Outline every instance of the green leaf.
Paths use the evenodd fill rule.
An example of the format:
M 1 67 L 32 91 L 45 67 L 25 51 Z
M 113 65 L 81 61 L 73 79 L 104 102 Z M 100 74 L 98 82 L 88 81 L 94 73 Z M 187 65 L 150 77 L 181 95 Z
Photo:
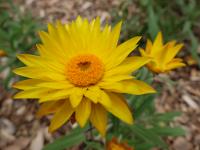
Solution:
M 158 134 L 158 135 L 163 136 L 181 136 L 185 135 L 185 130 L 181 129 L 183 128 L 177 127 L 172 128 L 170 127 L 157 127 L 149 129 L 151 131 Z
M 98 150 L 102 150 L 103 148 L 103 146 L 100 142 L 96 141 L 87 141 L 85 142 L 86 144 L 86 148 L 85 146 L 84 150 L 92 150 L 90 149 Z
M 141 103 L 140 104 L 135 110 L 134 113 L 134 117 L 137 118 L 142 115 L 142 113 L 151 108 L 152 108 L 153 103 L 155 96 L 153 95 L 146 95 L 144 96 L 140 96 L 144 99 L 137 100 Z
M 137 143 L 135 147 L 135 149 L 140 150 L 149 150 L 155 147 L 154 146 L 154 145 L 150 143 L 146 143 L 142 142 L 143 143 Z
M 76 145 L 84 141 L 85 139 L 84 132 L 83 134 L 84 129 L 78 128 L 75 129 L 68 135 L 62 137 L 54 141 L 54 142 L 47 145 L 42 149 L 45 150 L 64 150 L 64 149 L 72 147 L 74 145 Z
M 138 125 L 136 124 L 132 126 L 129 126 L 133 133 L 138 136 L 138 137 L 142 139 L 146 142 L 150 144 L 154 144 L 152 145 L 159 147 L 166 149 L 167 148 L 167 144 L 155 133 L 147 129 L 141 125 Z
M 151 5 L 149 5 L 148 10 L 148 16 L 149 14 L 148 19 L 148 31 L 152 39 L 154 39 L 159 31 L 160 31 L 158 24 L 157 17 L 155 14 L 154 9 L 153 11 L 153 6 Z
M 167 122 L 171 121 L 176 117 L 177 117 L 181 115 L 181 112 L 166 112 L 168 113 L 158 114 L 154 114 L 156 115 L 152 116 L 152 120 L 155 122 L 162 122 L 160 121 Z

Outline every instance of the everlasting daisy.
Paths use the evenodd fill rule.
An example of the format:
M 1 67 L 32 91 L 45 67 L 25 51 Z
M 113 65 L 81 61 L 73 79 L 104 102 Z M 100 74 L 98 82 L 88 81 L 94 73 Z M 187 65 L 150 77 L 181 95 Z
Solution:
M 135 150 L 133 148 L 128 145 L 128 144 L 124 142 L 119 142 L 114 136 L 111 141 L 108 142 L 106 150 Z
M 6 52 L 5 51 L 0 49 L 0 57 L 2 57 L 6 56 Z
M 183 44 L 176 44 L 176 40 L 175 42 L 174 40 L 169 42 L 164 45 L 163 44 L 163 40 L 161 32 L 159 32 L 153 44 L 151 41 L 152 40 L 147 40 L 146 50 L 145 48 L 145 50 L 141 48 L 140 49 L 141 55 L 147 57 L 151 58 L 151 60 L 147 65 L 148 68 L 154 72 L 159 73 L 163 72 L 167 72 L 173 69 L 185 66 L 182 59 L 180 58 L 174 58 L 181 49 L 183 46 Z
M 41 31 L 39 33 L 42 43 L 37 45 L 39 55 L 20 54 L 18 57 L 26 66 L 13 70 L 17 74 L 28 78 L 30 78 L 19 82 L 14 85 L 15 88 L 24 90 L 16 94 L 14 98 L 19 99 L 27 98 L 30 99 L 38 99 L 41 104 L 38 114 L 40 116 L 51 114 L 54 114 L 49 128 L 50 132 L 56 130 L 69 120 L 72 115 L 75 116 L 75 119 L 81 127 L 84 127 L 88 120 L 93 124 L 102 135 L 105 135 L 107 119 L 107 111 L 111 113 L 123 121 L 129 124 L 133 124 L 133 120 L 131 112 L 122 94 L 122 93 L 126 93 L 138 95 L 155 92 L 153 88 L 141 81 L 134 79 L 131 75 L 134 71 L 141 67 L 149 61 L 149 58 L 139 57 L 127 57 L 137 46 L 140 37 L 135 37 L 119 45 L 117 45 L 120 33 L 121 23 L 120 21 L 113 29 L 108 25 L 102 28 L 100 26 L 100 18 L 95 19 L 90 22 L 86 19 L 79 17 L 75 20 L 68 24 L 62 24 L 58 22 L 56 25 L 48 24 L 48 32 Z

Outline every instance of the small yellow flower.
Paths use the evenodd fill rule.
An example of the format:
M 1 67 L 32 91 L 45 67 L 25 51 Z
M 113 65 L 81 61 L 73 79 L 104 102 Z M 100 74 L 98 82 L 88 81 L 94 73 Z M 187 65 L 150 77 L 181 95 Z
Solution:
M 161 32 L 159 32 L 153 44 L 150 40 L 147 40 L 146 50 L 145 48 L 145 50 L 141 48 L 140 47 L 140 52 L 142 56 L 151 58 L 152 60 L 147 65 L 148 68 L 152 71 L 158 73 L 167 72 L 171 70 L 176 68 L 185 66 L 186 65 L 182 62 L 183 60 L 179 58 L 174 58 L 183 46 L 183 44 L 176 44 L 176 41 L 171 41 L 163 45 L 163 40 Z
M 6 56 L 6 52 L 5 51 L 0 49 L 0 57 L 2 57 Z
M 127 143 L 123 142 L 119 143 L 121 142 L 117 142 L 119 141 L 114 137 L 113 139 L 112 137 L 112 140 L 108 142 L 106 150 L 134 150 L 134 149 L 130 147 Z
M 24 80 L 19 82 L 14 85 L 15 88 L 24 90 L 16 94 L 14 98 L 19 99 L 27 98 L 32 99 L 34 98 L 39 99 L 39 103 L 42 103 L 38 115 L 41 116 L 50 114 L 54 114 L 49 128 L 50 132 L 56 130 L 69 120 L 70 120 L 71 116 L 75 116 L 75 119 L 81 127 L 84 127 L 88 119 L 103 136 L 106 132 L 107 116 L 107 111 L 111 113 L 123 121 L 129 124 L 133 123 L 131 111 L 121 93 L 126 93 L 138 95 L 155 92 L 153 88 L 141 81 L 134 79 L 130 74 L 150 61 L 148 58 L 140 57 L 127 57 L 137 46 L 137 44 L 141 37 L 135 37 L 119 45 L 117 45 L 121 27 L 121 22 L 116 25 L 113 29 L 108 25 L 101 29 L 99 18 L 95 19 L 90 22 L 86 19 L 79 17 L 76 20 L 68 24 L 61 24 L 59 21 L 56 25 L 48 24 L 48 32 L 41 31 L 39 34 L 43 43 L 37 45 L 39 55 L 20 54 L 18 57 L 26 66 L 13 70 L 17 74 L 31 79 Z

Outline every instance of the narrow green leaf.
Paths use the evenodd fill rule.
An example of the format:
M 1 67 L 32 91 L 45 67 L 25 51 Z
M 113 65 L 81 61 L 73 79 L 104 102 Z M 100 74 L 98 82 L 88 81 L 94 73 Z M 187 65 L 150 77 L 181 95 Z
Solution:
M 171 121 L 176 117 L 180 116 L 181 114 L 181 112 L 166 112 L 168 113 L 158 114 L 154 114 L 156 115 L 152 116 L 152 120 L 155 122 L 158 122 L 162 121 L 167 122 Z
M 156 128 L 148 129 L 151 131 L 156 133 L 161 136 L 180 136 L 185 135 L 185 130 L 181 129 L 183 128 L 177 127 L 172 128 L 170 127 L 154 127 Z
M 141 116 L 141 114 L 150 108 L 151 108 L 153 102 L 155 97 L 154 95 L 146 95 L 141 97 L 144 98 L 137 101 L 140 101 L 140 105 L 135 109 L 134 113 L 134 117 L 137 118 Z
M 148 31 L 152 39 L 153 39 L 157 36 L 156 35 L 160 30 L 158 25 L 157 16 L 157 14 L 156 16 L 152 5 L 153 4 L 149 5 L 148 10 L 148 16 L 149 14 L 148 19 Z
M 54 141 L 54 142 L 47 145 L 42 149 L 45 150 L 64 150 L 64 149 L 72 147 L 74 145 L 76 145 L 84 141 L 85 139 L 85 137 L 83 133 L 84 129 L 77 128 L 75 129 L 68 135 L 62 137 Z
M 144 143 L 137 143 L 135 147 L 135 149 L 140 150 L 149 150 L 155 147 L 154 146 L 154 145 L 150 143 L 146 143 L 142 142 Z
M 143 125 L 138 125 L 136 124 L 132 126 L 129 126 L 133 133 L 138 136 L 138 137 L 142 139 L 146 142 L 150 144 L 153 144 L 154 146 L 161 147 L 165 149 L 167 148 L 167 145 L 158 135 L 151 131 L 143 127 L 141 126 Z

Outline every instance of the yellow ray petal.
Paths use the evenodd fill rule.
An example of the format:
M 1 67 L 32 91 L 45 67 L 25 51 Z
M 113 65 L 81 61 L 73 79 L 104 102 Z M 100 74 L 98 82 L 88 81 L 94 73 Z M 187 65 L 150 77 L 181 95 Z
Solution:
M 52 81 L 54 82 L 50 81 L 44 82 L 44 81 L 39 83 L 39 84 L 36 85 L 39 87 L 47 88 L 54 89 L 68 89 L 74 87 L 71 83 L 66 80 L 67 81 Z
M 35 66 L 36 62 L 38 65 L 38 61 L 36 60 L 38 60 L 42 57 L 28 54 L 18 54 L 17 57 L 20 61 L 29 66 Z
M 107 108 L 112 107 L 112 103 L 110 98 L 107 93 L 102 90 L 98 91 L 100 92 L 99 95 L 100 93 L 100 97 L 98 102 L 104 106 L 109 107 Z
M 141 56 L 145 57 L 149 56 L 148 55 L 144 49 L 143 48 L 139 48 L 139 49 Z
M 74 50 L 76 53 L 77 55 L 77 52 L 84 52 L 86 47 L 85 47 L 86 45 L 85 44 L 86 40 L 82 37 L 85 36 L 81 34 L 83 34 L 82 30 L 82 26 L 79 26 L 76 22 L 72 22 L 69 26 L 67 30 L 69 34 L 71 41 L 70 45 L 72 45 Z M 78 43 L 80 44 L 77 44 Z
M 95 45 L 99 45 L 100 40 L 99 42 L 100 32 L 101 34 L 100 29 L 100 19 L 98 16 L 97 18 L 93 20 L 90 24 L 90 41 L 89 39 L 90 43 L 90 46 L 91 50 L 98 51 L 94 49 L 96 49 L 96 47 Z
M 115 92 L 120 93 L 124 93 L 138 95 L 151 93 L 155 93 L 155 91 L 152 87 L 148 85 L 144 82 L 137 80 L 133 79 L 131 80 L 127 80 L 114 83 L 103 83 L 98 85 L 103 88 L 104 89 L 105 89 Z
M 51 52 L 50 55 L 46 50 L 42 44 L 36 44 L 37 49 L 39 53 L 42 57 L 47 58 L 51 57 L 52 56 Z
M 169 46 L 168 49 L 167 56 L 166 57 L 166 61 L 164 62 L 168 62 L 173 59 L 176 55 L 181 49 L 184 45 L 182 44 L 177 44 L 177 45 L 173 47 Z
M 139 36 L 135 36 L 137 37 L 132 38 L 129 40 L 121 44 L 114 50 L 113 50 L 111 55 L 109 59 L 109 62 L 106 62 L 109 64 L 106 64 L 106 68 L 108 69 L 118 65 L 134 50 L 137 46 L 138 41 L 142 38 Z
M 59 73 L 46 70 L 44 68 L 32 67 L 20 67 L 22 68 L 18 68 L 12 71 L 14 72 L 14 73 L 22 76 L 35 79 L 50 80 L 61 81 L 66 80 L 66 76 L 63 74 Z
M 17 57 L 18 59 L 28 66 L 33 67 L 43 68 L 47 69 L 51 71 L 56 71 L 62 73 L 64 73 L 65 67 L 65 65 L 53 60 L 45 59 L 47 58 L 41 58 L 43 57 L 27 54 L 18 54 Z
M 105 106 L 110 107 L 111 105 L 111 101 L 107 94 L 97 86 L 92 87 L 88 88 L 88 90 L 86 91 L 84 95 L 95 103 L 99 102 L 100 103 Z
M 15 96 L 14 94 L 14 99 L 22 99 L 27 98 L 28 99 L 39 98 L 41 95 L 50 91 L 49 89 L 39 88 L 35 89 L 29 89 L 24 91 L 18 92 Z
M 42 80 L 32 79 L 26 79 L 28 80 L 23 80 L 16 83 L 13 83 L 15 84 L 11 87 L 18 89 L 25 90 L 37 88 L 39 88 L 36 86 L 42 82 Z
M 48 53 L 52 53 L 49 55 L 53 54 L 55 56 L 51 57 L 61 62 L 65 62 L 68 57 L 65 55 L 67 55 L 60 46 L 57 42 L 57 41 L 52 38 L 49 34 L 43 31 L 41 31 L 40 30 L 39 35 L 43 43 L 44 48 L 47 52 Z
M 103 83 L 111 82 L 110 83 L 122 81 L 122 80 L 133 79 L 134 77 L 130 75 L 116 75 L 118 74 L 111 76 L 110 77 L 107 73 L 107 75 L 105 75 L 101 81 L 99 83 L 100 85 L 103 81 Z
M 112 76 L 104 77 L 98 84 L 98 85 L 102 85 L 110 83 L 111 84 L 112 83 L 119 82 L 125 80 L 133 79 L 135 78 L 131 75 L 115 75 L 117 76 Z
M 186 66 L 187 65 L 183 63 L 182 60 L 183 59 L 174 59 L 169 63 L 167 64 L 165 68 L 167 71 L 177 68 Z
M 97 103 L 100 96 L 99 97 L 99 93 L 95 92 L 99 90 L 100 89 L 96 86 L 92 86 L 94 87 L 89 87 L 88 90 L 85 91 L 84 96 L 91 100 L 92 102 Z
M 100 21 L 100 17 L 97 17 L 97 18 L 93 20 L 90 24 L 91 25 L 91 29 L 95 35 L 97 32 L 100 32 L 100 23 L 101 25 Z
M 157 35 L 156 40 L 155 38 L 154 42 L 152 46 L 152 49 L 151 54 L 154 55 L 152 56 L 157 55 L 157 53 L 159 53 L 163 46 L 163 41 L 162 34 L 160 31 Z
M 120 34 L 121 27 L 122 23 L 122 21 L 121 21 L 116 25 L 115 26 L 111 32 L 111 36 L 109 49 L 111 50 L 115 48 L 117 47 L 115 46 L 117 46 Z
M 68 32 L 67 33 L 67 29 L 66 29 L 64 24 L 62 24 L 59 20 L 56 25 L 56 31 L 54 31 L 58 33 L 54 35 L 53 36 L 55 40 L 59 40 L 59 44 L 60 44 L 65 54 L 65 57 L 68 58 L 69 58 L 74 55 L 75 51 L 74 50 L 74 45 L 71 44 L 72 41 Z
M 85 90 L 86 89 L 80 88 L 73 88 L 72 92 L 71 93 L 69 98 L 71 103 L 72 107 L 77 107 L 80 103 L 83 97 Z
M 65 99 L 68 98 L 72 91 L 72 89 L 64 89 L 62 90 L 53 90 L 50 92 L 42 93 L 44 94 L 40 95 L 40 98 L 39 103 L 50 101 L 56 101 L 61 99 Z
M 84 127 L 86 123 L 89 118 L 91 111 L 91 104 L 90 100 L 89 100 L 85 98 L 81 101 L 81 102 L 76 109 L 76 113 L 75 114 L 76 120 L 82 128 L 83 127 Z
M 36 115 L 38 117 L 42 117 L 42 116 L 57 112 L 60 108 L 62 105 L 63 107 L 63 105 L 65 101 L 63 100 L 59 100 L 61 101 L 51 102 L 47 102 L 42 104 L 39 109 Z
M 66 100 L 62 107 L 61 107 L 59 111 L 56 112 L 52 120 L 51 119 L 51 123 L 49 127 L 49 131 L 52 132 L 56 130 L 56 129 L 60 127 L 70 118 L 74 111 L 74 110 L 71 106 L 70 102 L 67 100 Z
M 133 120 L 131 111 L 128 106 L 125 100 L 122 96 L 112 93 L 109 93 L 109 95 L 112 100 L 112 107 L 110 108 L 106 108 L 107 110 L 108 111 L 123 121 L 129 124 L 133 124 Z
M 130 75 L 130 74 L 138 69 L 143 66 L 151 60 L 151 59 L 147 57 L 143 57 L 133 56 L 134 57 L 129 57 L 127 58 L 118 66 L 105 72 L 105 73 L 104 77 L 106 78 L 112 76 L 114 76 L 122 74 L 126 74 Z
M 90 46 L 91 50 L 92 48 L 92 52 L 101 58 L 104 63 L 106 61 L 110 50 L 109 48 L 110 42 L 109 42 L 111 31 L 111 26 L 107 25 L 106 25 L 103 30 L 95 40 L 96 41 L 91 40 L 94 42 L 90 43 L 91 48 Z M 101 52 L 104 51 L 104 53 Z M 108 51 L 105 51 L 106 50 Z
M 150 54 L 151 52 L 152 47 L 152 43 L 151 40 L 147 39 L 147 43 L 146 48 L 145 50 L 147 54 Z
M 93 104 L 92 107 L 92 111 L 90 116 L 90 120 L 93 126 L 95 126 L 95 128 L 99 131 L 102 136 L 105 136 L 106 132 L 107 118 L 107 113 L 105 109 L 99 104 Z
M 55 37 L 56 37 L 58 33 L 56 29 L 58 29 L 53 25 L 55 24 L 50 23 L 49 22 L 47 26 L 48 28 L 48 32 L 50 36 Z

